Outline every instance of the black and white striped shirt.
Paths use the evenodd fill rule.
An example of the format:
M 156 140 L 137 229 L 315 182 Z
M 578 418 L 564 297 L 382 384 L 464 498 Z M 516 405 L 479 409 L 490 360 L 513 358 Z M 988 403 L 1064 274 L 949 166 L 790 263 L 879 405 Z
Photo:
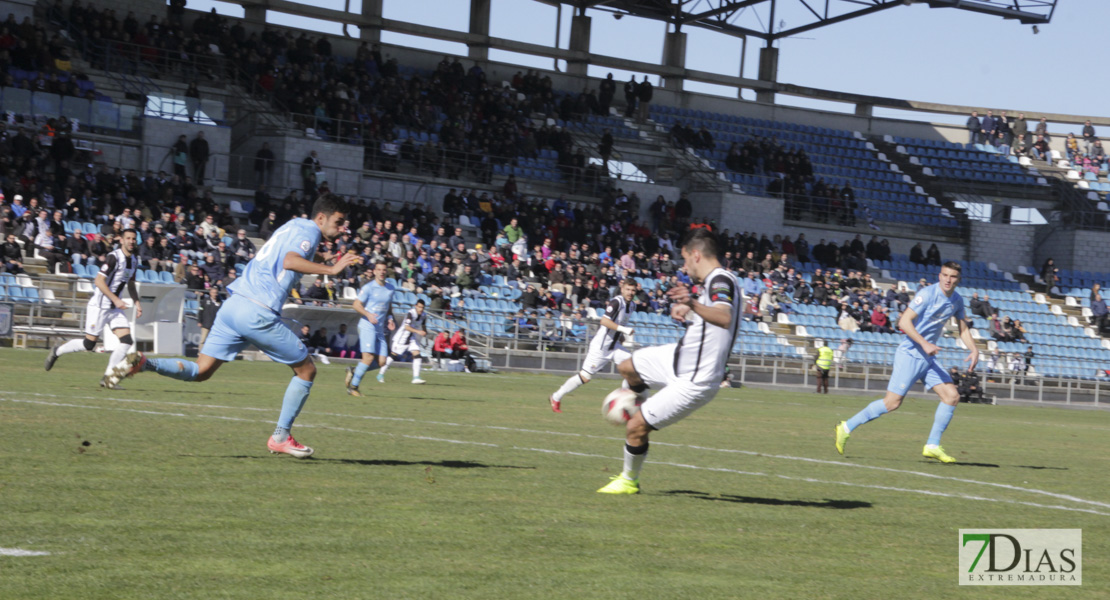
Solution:
M 418 336 L 407 329 L 406 326 L 421 331 L 426 331 L 425 325 L 427 312 L 418 314 L 415 308 L 407 312 L 396 343 L 400 345 L 405 345 L 410 343 Z
M 609 300 L 603 317 L 610 319 L 618 326 L 625 326 L 629 319 L 630 315 L 635 309 L 635 305 L 625 301 L 624 297 L 619 295 Z M 613 349 L 622 341 L 624 334 L 602 326 L 598 330 L 591 342 L 591 346 L 606 351 Z
M 689 324 L 675 351 L 674 369 L 677 376 L 697 384 L 718 384 L 721 380 L 742 320 L 743 292 L 735 276 L 724 268 L 719 267 L 708 273 L 697 302 L 707 306 L 728 307 L 731 316 L 730 325 L 727 329 L 706 323 L 699 315 L 692 311 L 687 316 Z
M 125 256 L 123 249 L 116 249 L 107 255 L 105 262 L 101 265 L 98 276 L 104 276 L 107 287 L 118 297 L 128 282 L 132 281 L 139 266 L 139 260 L 135 255 Z M 89 299 L 89 306 L 102 309 L 113 309 L 114 305 L 111 299 L 101 292 L 99 288 L 95 288 L 93 296 Z

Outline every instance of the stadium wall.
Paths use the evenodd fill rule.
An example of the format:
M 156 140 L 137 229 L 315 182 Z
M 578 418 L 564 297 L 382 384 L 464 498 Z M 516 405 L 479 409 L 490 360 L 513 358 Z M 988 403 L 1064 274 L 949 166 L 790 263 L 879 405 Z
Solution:
M 1103 270 L 1110 245 L 1110 232 L 1089 231 L 1064 228 L 1057 228 L 1052 225 L 1041 226 L 1047 232 L 1037 248 L 1031 265 L 1038 271 L 1046 259 L 1053 258 L 1058 268 L 1065 269 L 1098 271 Z
M 1001 224 L 972 220 L 969 244 L 969 253 L 971 259 L 995 264 L 1004 271 L 1016 272 L 1018 267 L 1031 265 L 1033 261 L 1033 250 L 1035 242 L 1036 227 Z
M 749 231 L 772 234 L 783 231 L 783 200 L 776 198 L 764 198 L 732 193 L 707 193 L 690 193 L 695 206 L 702 204 L 715 204 L 717 209 L 715 218 L 722 230 L 728 230 L 733 233 Z

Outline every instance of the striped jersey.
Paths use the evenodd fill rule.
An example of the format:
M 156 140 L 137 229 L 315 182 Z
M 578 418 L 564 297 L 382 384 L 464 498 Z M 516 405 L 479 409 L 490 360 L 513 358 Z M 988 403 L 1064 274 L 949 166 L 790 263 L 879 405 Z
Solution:
M 626 326 L 631 314 L 635 309 L 635 305 L 625 301 L 624 297 L 618 295 L 609 300 L 604 316 L 619 326 Z M 622 341 L 624 334 L 605 327 L 600 327 L 591 342 L 590 346 L 598 348 L 604 351 L 612 350 Z
M 408 311 L 395 341 L 395 343 L 402 345 L 408 344 L 415 340 L 419 344 L 421 335 L 419 336 L 404 328 L 407 326 L 420 331 L 426 331 L 425 323 L 427 316 L 427 312 L 418 314 L 415 308 Z
M 703 305 L 728 308 L 731 316 L 729 328 L 723 328 L 707 323 L 692 310 L 687 316 L 689 324 L 682 338 L 677 344 L 674 357 L 674 371 L 679 378 L 687 379 L 696 384 L 717 385 L 723 378 L 728 359 L 742 320 L 743 292 L 735 276 L 726 269 L 717 267 L 706 278 L 697 301 Z
M 100 268 L 98 275 L 104 277 L 107 286 L 118 298 L 126 285 L 135 278 L 135 274 L 139 267 L 139 258 L 133 254 L 127 257 L 122 249 L 116 249 L 109 253 Z M 113 309 L 114 305 L 111 299 L 101 292 L 99 288 L 94 288 L 94 292 L 87 306 L 102 309 Z

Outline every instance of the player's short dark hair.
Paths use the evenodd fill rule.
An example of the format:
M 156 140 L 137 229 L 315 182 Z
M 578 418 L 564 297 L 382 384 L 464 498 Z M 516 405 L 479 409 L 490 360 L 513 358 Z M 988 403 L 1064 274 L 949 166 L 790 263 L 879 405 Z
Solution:
M 376 268 L 376 266 L 380 265 L 384 266 L 388 271 L 389 267 L 389 264 L 385 261 L 378 261 L 378 262 L 374 264 L 374 268 Z
M 126 229 L 121 232 L 122 234 L 131 233 L 138 237 L 138 233 L 136 229 L 132 228 L 127 228 L 129 229 Z
M 941 268 L 948 268 L 956 271 L 957 272 L 962 274 L 962 268 L 961 264 L 955 261 L 948 261 L 943 264 Z
M 416 305 L 425 306 L 426 304 L 424 300 L 419 298 L 415 304 Z
M 318 214 L 322 214 L 329 216 L 337 212 L 342 213 L 345 215 L 349 214 L 348 204 L 340 196 L 330 193 L 323 193 L 315 201 L 313 205 L 312 212 L 313 217 Z
M 719 251 L 720 245 L 719 240 L 716 234 L 709 230 L 704 228 L 695 228 L 688 231 L 684 236 L 681 243 L 682 248 L 692 251 L 698 251 L 704 256 L 719 258 Z

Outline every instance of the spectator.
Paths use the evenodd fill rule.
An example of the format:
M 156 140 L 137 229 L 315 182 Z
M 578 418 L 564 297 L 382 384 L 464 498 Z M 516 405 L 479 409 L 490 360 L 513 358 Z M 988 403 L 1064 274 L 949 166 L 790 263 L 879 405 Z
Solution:
M 256 250 L 254 243 L 247 237 L 246 229 L 239 229 L 236 236 L 229 249 L 236 263 L 247 263 L 254 258 Z
M 217 312 L 222 305 L 218 287 L 214 286 L 208 289 L 208 294 L 200 297 L 200 311 L 197 319 L 201 332 L 200 342 L 198 348 L 198 352 L 203 351 L 203 347 L 212 327 L 213 327 Z
M 195 81 L 190 82 L 184 94 L 187 114 L 189 123 L 195 122 L 195 116 L 199 113 L 200 107 L 200 101 L 201 97 Z
M 1058 269 L 1055 265 L 1054 259 L 1050 257 L 1043 263 L 1040 274 L 1045 286 L 1045 291 L 1046 295 L 1050 295 L 1052 290 L 1056 285 Z
M 186 136 L 181 134 L 171 148 L 170 154 L 171 154 L 174 167 L 174 175 L 182 180 L 187 177 L 186 166 L 189 158 L 188 153 L 189 150 Z
M 448 359 L 452 358 L 451 337 L 445 329 L 439 333 L 434 340 L 432 355 L 439 363 L 442 367 L 442 360 Z
M 321 164 L 317 156 L 317 152 L 313 149 L 301 164 L 301 168 L 300 172 L 305 196 L 309 198 L 315 198 L 320 181 L 318 181 L 318 174 L 321 170 Z
M 1005 367 L 1004 362 L 1000 357 L 1000 353 L 996 347 L 988 356 L 986 362 L 986 371 L 988 374 L 1001 373 Z
M 1024 113 L 1019 113 L 1017 118 L 1011 123 L 1011 128 L 1013 143 L 1012 145 L 1016 147 L 1022 145 L 1029 146 L 1031 142 L 1028 126 Z
M 347 331 L 347 324 L 341 323 L 336 333 L 330 337 L 326 354 L 330 356 L 335 356 L 343 358 L 354 358 L 355 351 L 351 349 L 352 344 Z
M 195 182 L 199 186 L 204 186 L 205 171 L 209 156 L 209 145 L 204 135 L 204 131 L 200 131 L 189 145 L 189 154 L 193 165 Z
M 47 273 L 52 274 L 56 273 L 58 262 L 65 262 L 65 254 L 55 247 L 55 239 L 51 234 L 49 228 L 41 228 L 34 239 L 34 244 L 40 256 L 46 260 L 47 264 Z
M 979 403 L 984 402 L 984 395 L 980 378 L 975 371 L 970 369 L 960 377 L 957 386 L 961 402 Z M 953 367 L 954 372 L 957 369 Z
M 653 86 L 649 81 L 646 74 L 636 88 L 636 98 L 638 102 L 637 106 L 638 110 L 638 119 L 641 123 L 647 120 L 649 113 L 649 106 L 653 96 Z
M 1085 146 L 1085 154 L 1089 155 L 1091 154 L 1094 143 L 1097 139 L 1095 130 L 1090 120 L 1087 120 L 1082 130 L 1082 134 Z
M 1068 133 L 1067 137 L 1065 140 L 1065 150 L 1069 161 L 1074 161 L 1079 154 L 1079 144 L 1073 133 Z
M 982 125 L 977 111 L 973 111 L 968 119 L 966 123 L 966 127 L 969 133 L 969 139 L 968 144 L 972 144 L 979 143 L 980 137 L 980 133 L 982 129 Z
M 989 295 L 985 295 L 981 300 L 977 292 L 972 294 L 972 297 L 969 302 L 969 307 L 972 313 L 985 319 L 989 319 L 998 314 L 998 310 L 991 305 L 989 301 Z
M 635 112 L 638 93 L 638 87 L 635 81 L 634 75 L 631 75 L 629 81 L 624 83 L 623 90 L 626 106 L 625 115 L 626 118 L 632 118 Z
M 270 148 L 268 142 L 264 142 L 262 146 L 255 155 L 254 170 L 256 177 L 256 183 L 263 185 L 270 185 L 271 177 L 275 162 L 275 156 L 273 152 Z
M 23 267 L 22 247 L 18 243 L 14 234 L 8 232 L 5 242 L 0 250 L 0 258 L 5 272 L 13 274 L 20 274 L 24 272 Z
M 890 323 L 888 314 L 889 310 L 887 307 L 876 306 L 873 310 L 870 316 L 870 320 L 872 328 L 872 332 L 881 333 L 894 333 Z
M 1096 293 L 1094 298 L 1091 302 L 1090 308 L 1092 315 L 1090 319 L 1091 324 L 1095 326 L 1100 335 L 1103 335 L 1104 331 L 1108 329 L 1108 310 L 1106 302 L 1102 298 L 1101 294 Z M 7 246 L 4 247 L 6 252 Z
M 1052 159 L 1048 141 L 1044 136 L 1038 134 L 1036 142 L 1031 146 L 1031 151 L 1034 157 L 1040 160 L 1043 160 L 1050 164 Z

